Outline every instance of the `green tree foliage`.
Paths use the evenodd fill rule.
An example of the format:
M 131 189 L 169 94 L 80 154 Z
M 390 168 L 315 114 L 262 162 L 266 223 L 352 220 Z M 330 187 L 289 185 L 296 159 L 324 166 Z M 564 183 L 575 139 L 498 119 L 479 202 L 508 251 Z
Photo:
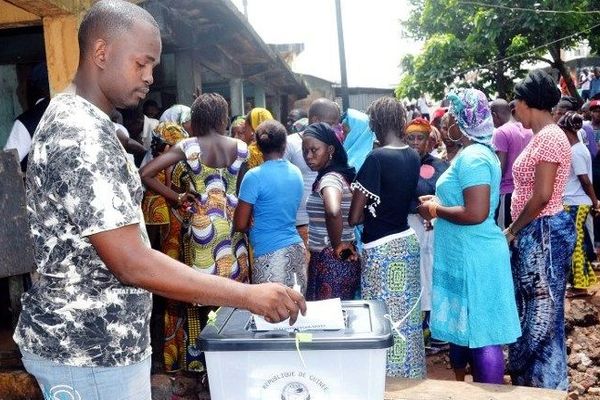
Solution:
M 437 98 L 442 98 L 447 86 L 474 86 L 491 93 L 496 92 L 503 97 L 509 96 L 515 81 L 526 73 L 521 67 L 524 62 L 538 62 L 542 60 L 558 70 L 569 84 L 573 85 L 561 55 L 561 50 L 572 47 L 587 38 L 594 51 L 600 50 L 600 27 L 588 29 L 600 23 L 600 13 L 549 13 L 518 10 L 513 7 L 544 10 L 567 11 L 589 11 L 600 10 L 600 0 L 480 0 L 481 5 L 476 5 L 464 0 L 411 0 L 414 9 L 405 25 L 408 35 L 424 41 L 423 51 L 415 56 L 407 56 L 402 63 L 404 73 L 396 91 L 398 97 L 416 98 L 415 94 L 426 92 Z M 496 8 L 489 5 L 503 6 L 507 8 Z M 550 43 L 562 38 L 566 38 L 554 43 Z M 551 58 L 543 57 L 549 53 Z

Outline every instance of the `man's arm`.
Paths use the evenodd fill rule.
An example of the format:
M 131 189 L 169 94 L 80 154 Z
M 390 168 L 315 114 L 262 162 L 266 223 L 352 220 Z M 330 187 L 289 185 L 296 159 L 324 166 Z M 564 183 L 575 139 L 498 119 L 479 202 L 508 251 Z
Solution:
M 140 225 L 134 224 L 88 236 L 89 240 L 102 260 L 113 274 L 124 284 L 142 288 L 165 297 L 194 304 L 240 307 L 259 315 L 265 316 L 267 320 L 275 322 L 284 320 L 290 317 L 290 323 L 295 322 L 299 311 L 305 313 L 306 307 L 303 295 L 280 284 L 271 283 L 256 285 L 241 284 L 232 280 L 199 272 L 159 252 L 145 246 L 140 235 Z
M 496 151 L 496 153 L 499 159 L 500 163 L 502 176 L 505 174 L 505 170 L 507 165 L 507 154 L 509 153 L 502 151 Z
M 240 199 L 236 207 L 234 212 L 233 223 L 233 230 L 236 232 L 241 232 L 246 233 L 250 228 L 252 224 L 253 204 L 248 203 Z
M 577 175 L 578 178 L 581 184 L 584 191 L 592 201 L 592 209 L 595 209 L 594 210 L 598 208 L 598 200 L 595 194 L 595 193 L 592 182 L 587 174 L 587 173 L 585 174 Z
M 139 143 L 131 138 L 121 130 L 117 129 L 116 131 L 117 137 L 127 152 L 132 153 L 137 153 L 141 154 L 146 153 L 146 149 Z

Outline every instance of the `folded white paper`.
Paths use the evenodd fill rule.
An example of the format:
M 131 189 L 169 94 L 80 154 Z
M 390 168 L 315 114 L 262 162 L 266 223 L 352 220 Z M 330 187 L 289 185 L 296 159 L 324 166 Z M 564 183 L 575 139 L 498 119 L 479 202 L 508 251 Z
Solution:
M 339 330 L 345 328 L 343 312 L 340 298 L 319 301 L 307 302 L 307 310 L 305 316 L 299 314 L 296 323 L 290 326 L 288 320 L 277 323 L 269 323 L 261 316 L 253 315 L 257 331 L 284 330 Z

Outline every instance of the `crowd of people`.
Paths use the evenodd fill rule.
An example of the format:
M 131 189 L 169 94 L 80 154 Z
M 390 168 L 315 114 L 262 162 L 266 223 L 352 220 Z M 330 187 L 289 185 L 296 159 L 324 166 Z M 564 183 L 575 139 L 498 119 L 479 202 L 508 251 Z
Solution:
M 431 117 L 408 120 L 408 110 L 396 99 L 385 97 L 373 102 L 366 113 L 351 109 L 342 114 L 337 104 L 329 99 L 316 99 L 307 111 L 292 110 L 284 127 L 264 108 L 254 108 L 246 115 L 228 120 L 226 100 L 215 94 L 201 94 L 191 107 L 191 132 L 169 151 L 145 165 L 140 173 L 151 197 L 162 193 L 176 216 L 174 229 L 164 230 L 179 238 L 163 237 L 163 244 L 177 242 L 184 253 L 163 251 L 197 269 L 246 282 L 279 282 L 290 287 L 297 283 L 308 301 L 332 298 L 381 300 L 386 304 L 391 322 L 402 321 L 394 332 L 394 346 L 388 351 L 387 374 L 419 379 L 426 376 L 425 348 L 449 345 L 451 363 L 457 379 L 463 380 L 468 368 L 477 382 L 503 384 L 505 368 L 511 373 L 514 384 L 561 389 L 567 388 L 564 318 L 564 296 L 584 295 L 596 279 L 591 263 L 596 260 L 588 218 L 599 206 L 593 185 L 592 154 L 600 102 L 592 101 L 580 115 L 576 99 L 562 96 L 552 76 L 536 70 L 515 87 L 515 100 L 493 99 L 473 88 L 449 92 L 446 106 L 435 111 Z M 199 307 L 180 304 L 167 310 L 165 355 L 167 369 L 205 369 L 194 344 L 208 314 Z M 171 167 L 170 188 L 160 173 Z M 509 357 L 505 366 L 503 347 L 508 345 Z M 212 130 L 215 134 L 213 142 L 205 137 Z
M 306 110 L 293 110 L 283 125 L 266 108 L 253 108 L 245 115 L 229 118 L 227 100 L 217 93 L 199 93 L 191 106 L 176 105 L 162 111 L 156 102 L 146 102 L 143 115 L 128 119 L 127 128 L 110 120 L 117 108 L 135 107 L 146 92 L 162 48 L 157 24 L 147 12 L 125 1 L 106 0 L 95 3 L 83 20 L 79 34 L 81 61 L 75 80 L 76 92 L 57 95 L 48 105 L 31 143 L 27 174 L 28 204 L 40 278 L 23 299 L 23 310 L 15 335 L 26 367 L 45 390 L 66 383 L 82 397 L 104 389 L 109 397 L 149 398 L 149 338 L 151 291 L 168 300 L 154 310 L 163 334 L 153 336 L 155 353 L 162 355 L 165 371 L 206 371 L 205 363 L 195 344 L 215 305 L 243 307 L 272 321 L 295 320 L 307 301 L 335 298 L 378 300 L 386 304 L 393 329 L 393 345 L 387 352 L 386 375 L 417 379 L 426 377 L 425 351 L 432 338 L 448 345 L 456 379 L 463 380 L 469 366 L 475 382 L 502 384 L 507 368 L 514 384 L 563 390 L 568 388 L 564 317 L 565 295 L 584 295 L 596 281 L 593 218 L 600 209 L 594 183 L 600 183 L 596 159 L 600 134 L 600 100 L 580 106 L 574 98 L 562 97 L 558 83 L 544 71 L 533 71 L 514 88 L 514 100 L 491 99 L 476 88 L 449 91 L 446 106 L 412 119 L 401 101 L 385 96 L 372 103 L 365 113 L 351 109 L 343 113 L 334 101 L 320 97 Z M 134 158 L 126 155 L 127 136 L 137 137 L 142 149 L 130 143 Z M 106 371 L 90 376 L 89 367 L 106 367 Z M 105 63 L 111 56 L 131 63 Z M 502 351 L 508 346 L 508 363 Z M 117 35 L 110 27 L 121 26 Z
M 585 102 L 586 101 L 600 98 L 600 67 L 597 66 L 592 68 L 581 68 L 579 71 L 574 67 L 570 69 L 570 75 L 575 89 Z M 563 95 L 568 96 L 573 96 L 576 94 L 569 90 L 567 83 L 563 77 L 559 77 L 559 86 Z

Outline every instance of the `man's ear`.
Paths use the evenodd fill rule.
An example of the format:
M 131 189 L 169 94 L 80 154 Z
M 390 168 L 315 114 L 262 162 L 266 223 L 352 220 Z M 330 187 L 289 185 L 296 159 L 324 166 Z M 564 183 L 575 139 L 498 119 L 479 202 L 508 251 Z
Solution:
M 108 51 L 108 43 L 103 39 L 97 39 L 93 44 L 93 48 L 92 57 L 95 64 L 101 69 L 105 69 L 107 61 Z

